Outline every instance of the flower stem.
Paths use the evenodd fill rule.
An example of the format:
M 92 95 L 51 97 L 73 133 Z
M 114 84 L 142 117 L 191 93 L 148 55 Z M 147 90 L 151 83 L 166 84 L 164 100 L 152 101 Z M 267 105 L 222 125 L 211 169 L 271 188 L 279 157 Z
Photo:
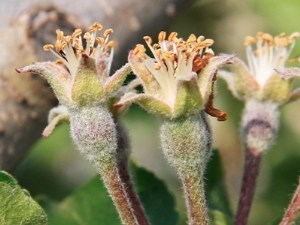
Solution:
M 173 165 L 176 170 L 183 185 L 185 199 L 188 217 L 189 225 L 207 225 L 209 221 L 204 191 L 204 179 L 203 175 L 205 170 L 206 164 L 210 156 L 211 136 L 209 128 L 204 114 L 200 114 L 189 118 L 183 118 L 171 120 L 163 120 L 161 127 L 161 136 L 162 148 L 165 156 L 169 163 Z
M 140 225 L 140 224 L 137 219 L 133 212 L 131 202 L 127 193 L 126 187 L 122 180 L 122 179 L 117 166 L 116 165 L 109 167 L 105 167 L 108 169 L 105 171 L 103 171 L 105 174 L 102 178 L 107 189 L 118 211 L 120 216 L 123 223 L 123 224 L 130 225 Z
M 111 115 L 105 104 L 97 106 L 82 107 L 70 109 L 70 121 L 71 135 L 80 152 L 84 155 L 95 168 L 100 175 L 117 209 L 123 224 L 126 225 L 145 225 L 144 220 L 135 208 L 138 197 L 134 196 L 136 199 L 131 199 L 135 190 L 130 182 L 130 177 L 127 168 L 129 150 L 126 137 L 121 133 Z
M 130 203 L 132 212 L 135 216 L 139 225 L 148 225 L 150 224 L 143 208 L 140 200 L 137 194 L 130 175 L 129 173 L 128 166 L 126 165 L 119 165 L 120 177 L 122 181 L 125 188 L 126 194 Z
M 148 225 L 150 224 L 144 210 L 138 195 L 137 195 L 131 176 L 129 172 L 128 163 L 128 158 L 130 153 L 129 146 L 128 137 L 126 132 L 121 123 L 115 118 L 116 130 L 117 128 L 118 136 L 118 147 L 117 151 L 118 159 L 118 166 L 120 177 L 122 181 L 125 188 L 126 194 L 128 196 L 128 200 L 130 203 L 132 212 L 135 216 L 137 220 L 139 225 Z
M 196 177 L 190 177 L 186 176 L 181 178 L 182 179 L 183 187 L 185 195 L 185 199 L 188 211 L 189 225 L 208 225 L 209 220 L 208 219 L 206 202 L 205 198 L 204 189 L 203 179 L 200 179 Z
M 296 217 L 299 216 L 300 212 L 300 181 L 299 179 L 299 183 L 297 188 L 293 196 L 289 206 L 285 213 L 283 218 L 281 222 L 280 221 L 280 225 L 292 225 L 295 221 Z
M 258 153 L 259 154 L 252 153 L 255 151 L 251 151 L 248 149 L 246 149 L 245 154 L 245 159 L 244 172 L 243 176 L 241 189 L 239 202 L 238 204 L 238 208 L 235 220 L 235 225 L 246 225 L 248 220 L 250 210 L 252 203 L 253 198 L 255 191 L 256 186 L 256 182 L 258 175 L 259 168 L 262 154 Z

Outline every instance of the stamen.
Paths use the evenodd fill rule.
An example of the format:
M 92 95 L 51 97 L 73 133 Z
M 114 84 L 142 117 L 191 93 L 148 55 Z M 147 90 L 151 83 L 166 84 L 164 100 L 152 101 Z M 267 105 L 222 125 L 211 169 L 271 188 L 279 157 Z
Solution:
M 107 29 L 106 31 L 105 29 L 103 36 L 106 37 L 113 33 L 113 29 Z
M 256 39 L 255 38 L 251 36 L 247 36 L 244 40 L 244 44 L 247 46 L 254 45 L 256 43 Z
M 58 29 L 56 31 L 57 36 L 57 40 L 62 40 L 64 36 L 64 35 L 63 31 L 62 31 Z
M 92 32 L 99 31 L 103 29 L 103 26 L 99 23 L 96 22 L 94 23 L 90 26 L 88 31 L 92 33 Z
M 74 39 L 81 35 L 82 34 L 82 30 L 80 29 L 76 29 L 71 36 L 72 39 Z
M 104 41 L 105 41 L 104 38 L 100 37 L 96 37 L 96 39 L 98 43 L 98 45 L 101 45 L 99 46 L 103 45 Z
M 43 46 L 43 50 L 45 51 L 49 51 L 54 48 L 54 45 L 48 44 L 47 44 Z
M 144 36 L 143 38 L 148 45 L 151 45 L 152 44 L 152 40 L 150 36 Z
M 161 31 L 158 36 L 158 41 L 161 42 L 165 40 L 166 38 L 166 32 L 165 31 Z
M 197 40 L 197 39 L 195 35 L 193 34 L 191 34 L 188 38 L 186 42 L 189 43 L 198 41 Z
M 178 34 L 177 32 L 173 32 L 169 35 L 168 40 L 169 42 L 170 40 L 170 42 L 175 40 Z

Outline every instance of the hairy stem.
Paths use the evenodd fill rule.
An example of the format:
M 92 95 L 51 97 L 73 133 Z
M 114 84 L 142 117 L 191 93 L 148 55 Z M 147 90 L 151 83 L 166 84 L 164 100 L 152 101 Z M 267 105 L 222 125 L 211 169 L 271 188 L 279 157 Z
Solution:
M 128 163 L 128 158 L 130 153 L 129 149 L 129 144 L 127 135 L 125 130 L 120 122 L 115 119 L 116 126 L 118 134 L 118 147 L 117 152 L 119 161 L 118 162 L 119 174 L 125 188 L 126 194 L 128 197 L 128 202 L 129 200 L 131 207 L 132 205 L 132 213 L 135 215 L 139 225 L 148 225 L 150 224 L 144 210 L 138 195 L 137 194 L 129 172 Z
M 172 164 L 177 171 L 183 185 L 186 205 L 188 213 L 188 217 L 189 225 L 207 225 L 209 220 L 207 212 L 207 209 L 204 191 L 204 178 L 203 176 L 206 165 L 210 155 L 210 150 L 211 136 L 209 128 L 204 114 L 200 114 L 193 117 L 162 121 L 161 130 L 161 136 L 162 148 L 165 155 L 170 164 Z
M 258 175 L 259 168 L 261 159 L 261 154 L 255 154 L 251 151 L 250 150 L 246 150 L 245 157 L 244 172 L 243 176 L 239 202 L 238 204 L 238 208 L 235 221 L 235 225 L 246 225 L 248 220 L 249 214 L 251 207 L 253 198 L 255 191 L 256 186 L 256 182 Z
M 138 216 L 134 214 L 134 212 L 132 202 L 129 195 L 128 194 L 127 185 L 124 183 L 119 171 L 118 167 L 115 165 L 110 167 L 109 166 L 105 172 L 104 170 L 102 176 L 105 185 L 118 211 L 122 221 L 123 221 L 123 224 L 130 225 L 140 225 L 142 224 L 138 222 Z
M 117 209 L 123 224 L 128 225 L 140 225 L 139 220 L 135 214 L 135 211 L 133 207 L 134 201 L 130 199 L 132 195 L 130 191 L 134 191 L 133 186 L 128 194 L 128 189 L 129 175 L 127 171 L 128 151 L 127 145 L 125 143 L 124 135 L 118 134 L 117 127 L 106 105 L 98 105 L 96 106 L 90 106 L 74 108 L 70 110 L 70 121 L 71 135 L 80 152 L 84 155 L 95 168 L 100 175 Z M 121 145 L 123 145 L 124 149 L 121 149 Z M 123 166 L 119 167 L 121 163 Z M 127 174 L 127 177 L 123 174 Z
M 299 178 L 299 183 L 297 188 L 293 196 L 289 206 L 285 213 L 283 218 L 281 222 L 280 221 L 280 225 L 290 225 L 294 224 L 295 220 L 300 213 L 300 180 Z
M 207 209 L 205 197 L 204 190 L 203 178 L 183 176 L 182 178 L 181 178 L 185 195 L 185 200 L 187 207 L 189 221 L 189 225 L 208 225 L 209 220 L 208 219 Z

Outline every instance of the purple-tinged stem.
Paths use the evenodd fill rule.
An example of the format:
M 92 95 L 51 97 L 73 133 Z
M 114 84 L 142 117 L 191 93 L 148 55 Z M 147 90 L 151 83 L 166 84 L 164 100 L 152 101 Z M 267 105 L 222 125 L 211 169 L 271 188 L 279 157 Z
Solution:
M 251 151 L 248 149 L 246 149 L 245 154 L 245 159 L 244 172 L 243 176 L 241 189 L 239 202 L 234 225 L 246 225 L 248 220 L 249 214 L 251 207 L 253 198 L 255 191 L 256 186 L 256 182 L 258 175 L 261 158 L 262 154 L 255 154 Z
M 296 217 L 299 216 L 300 212 L 300 181 L 299 179 L 299 183 L 297 188 L 293 196 L 289 206 L 285 213 L 281 222 L 280 221 L 280 225 L 292 225 L 295 221 Z
M 130 148 L 127 134 L 125 130 L 120 122 L 117 118 L 114 118 L 118 134 L 118 147 L 117 151 L 118 155 L 118 167 L 120 178 L 125 188 L 126 194 L 130 203 L 132 213 L 134 214 L 139 225 L 148 225 L 150 224 L 147 217 L 141 202 L 135 188 L 133 183 L 132 180 L 128 166 L 128 160 L 130 152 Z

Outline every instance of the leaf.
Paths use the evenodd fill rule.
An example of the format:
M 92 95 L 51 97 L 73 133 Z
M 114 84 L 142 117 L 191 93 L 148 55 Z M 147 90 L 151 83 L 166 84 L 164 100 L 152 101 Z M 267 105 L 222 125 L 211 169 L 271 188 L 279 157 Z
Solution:
M 44 225 L 48 224 L 47 221 L 47 217 L 45 213 L 41 207 L 33 200 L 27 191 L 18 186 L 17 181 L 10 175 L 4 171 L 0 171 L 0 225 Z
M 233 224 L 232 222 L 232 218 L 228 215 L 218 210 L 210 210 L 209 213 L 210 217 L 212 220 L 212 221 L 211 225 L 229 225 Z
M 230 220 L 233 216 L 230 206 L 224 181 L 223 168 L 222 168 L 220 155 L 218 150 L 214 150 L 214 152 L 208 164 L 206 172 L 206 192 L 208 195 L 208 203 L 211 215 L 212 214 L 212 219 L 216 219 L 215 223 L 216 225 L 223 224 L 234 224 Z M 222 223 L 219 221 L 223 221 Z
M 133 164 L 132 163 L 131 170 L 133 172 L 134 182 L 135 182 L 137 191 L 140 197 L 152 225 L 176 225 L 179 218 L 178 214 L 175 210 L 175 202 L 173 196 L 168 192 L 166 185 L 162 181 L 157 178 L 153 174 L 141 167 L 138 167 Z
M 101 224 L 106 225 L 120 225 L 120 219 L 110 198 L 100 178 L 98 176 L 77 190 L 61 202 L 57 203 L 48 204 L 46 210 L 49 216 L 49 225 L 97 225 Z M 132 164 L 131 166 L 131 170 L 137 190 L 152 225 L 176 225 L 178 219 L 178 215 L 174 208 L 175 208 L 175 203 L 173 197 L 169 192 L 163 182 L 155 177 L 153 174 L 142 168 Z

